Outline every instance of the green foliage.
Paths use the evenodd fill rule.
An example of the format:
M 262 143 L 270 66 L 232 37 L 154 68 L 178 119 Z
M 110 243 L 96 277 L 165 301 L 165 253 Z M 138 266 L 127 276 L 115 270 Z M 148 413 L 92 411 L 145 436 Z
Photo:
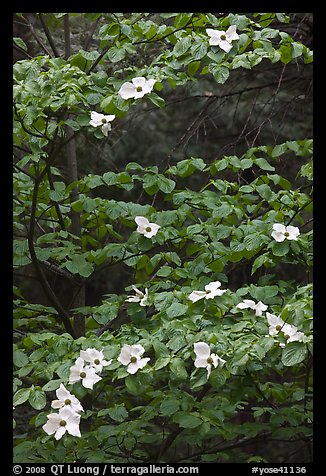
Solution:
M 140 158 L 99 174 L 91 162 L 96 160 L 95 144 L 111 140 L 113 129 L 106 138 L 101 128 L 90 125 L 91 111 L 116 116 L 121 132 L 129 118 L 150 108 L 164 110 L 170 90 L 202 82 L 207 74 L 219 89 L 242 69 L 251 71 L 262 62 L 289 64 L 294 61 L 309 65 L 312 52 L 281 29 L 290 21 L 286 13 L 221 14 L 199 13 L 152 14 L 69 14 L 70 21 L 97 22 L 94 37 L 97 49 L 79 48 L 67 58 L 40 55 L 14 63 L 14 144 L 19 153 L 14 174 L 14 268 L 21 274 L 34 270 L 50 305 L 32 302 L 23 286 L 16 288 L 14 304 L 14 403 L 17 420 L 14 454 L 15 462 L 133 462 L 272 462 L 276 456 L 262 456 L 259 449 L 242 451 L 240 441 L 254 445 L 258 438 L 301 443 L 311 440 L 312 288 L 309 275 L 312 265 L 312 233 L 308 227 L 312 211 L 312 139 L 284 140 L 212 158 L 185 153 L 181 160 L 171 155 L 166 162 L 155 158 L 149 166 Z M 42 429 L 61 382 L 83 403 L 85 410 L 81 417 L 81 439 L 66 434 L 59 442 Z M 82 349 L 103 350 L 104 358 L 112 361 L 101 373 L 102 380 L 90 391 L 80 383 L 68 384 L 70 369 Z M 105 273 L 107 279 L 126 273 L 129 284 L 109 294 L 103 294 L 100 303 L 88 305 L 77 298 L 80 290 Z M 270 311 L 305 334 L 299 341 L 288 342 L 282 332 L 272 336 L 266 314 L 256 315 L 254 309 L 237 307 L 245 298 L 263 302 Z M 88 147 L 89 167 L 85 175 L 67 178 L 66 166 L 60 160 L 62 154 L 69 156 L 69 144 L 79 140 Z M 150 361 L 133 375 L 117 359 L 124 345 L 140 344 Z M 123 100 L 118 91 L 124 83 L 140 76 L 156 80 L 154 90 L 139 99 Z M 228 53 L 210 44 L 205 28 L 224 30 L 236 24 L 239 36 Z M 194 343 L 205 342 L 225 362 L 208 369 L 195 366 Z M 296 240 L 276 241 L 271 234 L 275 223 L 299 227 L 300 233 Z M 225 293 L 193 302 L 188 296 L 219 280 Z M 141 216 L 160 226 L 151 238 L 137 229 L 135 218 Z M 126 299 L 135 293 L 131 285 L 149 293 L 146 305 Z M 44 14 L 51 28 L 62 25 L 62 14 Z M 289 162 L 296 167 L 294 179 L 284 172 Z M 56 297 L 56 285 L 64 289 L 65 302 Z M 86 330 L 77 333 L 77 323 L 82 319 Z M 25 50 L 23 39 L 13 38 L 17 46 Z M 247 269 L 250 279 L 241 280 Z M 294 270 L 289 277 L 283 268 Z

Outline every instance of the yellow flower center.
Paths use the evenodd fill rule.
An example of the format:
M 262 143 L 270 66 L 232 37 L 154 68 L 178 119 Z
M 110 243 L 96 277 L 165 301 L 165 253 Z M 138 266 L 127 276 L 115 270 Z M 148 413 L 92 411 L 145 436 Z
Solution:
M 64 401 L 65 405 L 70 405 L 71 404 L 71 400 L 69 399 L 67 399 Z
M 64 426 L 62 427 L 66 426 L 67 422 L 66 424 L 66 421 L 62 420 L 60 422 L 60 426 Z
M 213 361 L 212 357 L 208 357 L 207 359 L 207 363 L 210 364 L 214 363 L 213 362 Z
M 224 34 L 222 35 L 221 35 L 220 39 L 222 40 L 226 40 L 226 35 Z
M 81 378 L 85 378 L 86 377 L 86 373 L 85 372 L 81 372 L 80 375 Z
M 94 362 L 95 365 L 99 365 L 100 364 L 100 360 L 99 359 L 95 359 Z
M 282 327 L 281 325 L 277 325 L 276 328 L 277 331 L 280 331 Z
M 288 237 L 289 235 L 288 231 L 287 233 L 286 231 L 284 234 L 285 237 Z
M 137 358 L 134 356 L 133 355 L 130 359 L 130 362 L 133 363 L 137 362 Z
M 107 123 L 107 122 L 106 118 L 102 118 L 101 121 L 103 124 Z
M 143 90 L 141 86 L 137 86 L 136 90 L 137 92 L 141 92 Z
M 149 226 L 145 228 L 146 233 L 147 232 L 151 232 L 152 231 L 151 226 L 150 228 Z

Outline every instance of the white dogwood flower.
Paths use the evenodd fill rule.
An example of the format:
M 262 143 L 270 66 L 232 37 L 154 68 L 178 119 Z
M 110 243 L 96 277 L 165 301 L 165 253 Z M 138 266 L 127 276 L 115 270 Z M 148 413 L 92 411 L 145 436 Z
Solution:
M 80 419 L 80 415 L 67 406 L 66 406 L 59 410 L 59 413 L 54 413 L 47 415 L 48 421 L 42 427 L 45 432 L 49 435 L 55 434 L 55 439 L 59 440 L 67 431 L 70 435 L 80 437 L 81 435 L 79 427 Z
M 82 406 L 78 399 L 68 391 L 62 383 L 61 383 L 59 388 L 56 391 L 57 400 L 53 400 L 51 404 L 51 407 L 55 409 L 64 408 L 66 407 L 77 413 L 84 411 Z
M 284 324 L 283 328 L 282 329 L 283 334 L 286 339 L 288 343 L 296 341 L 302 341 L 305 335 L 303 332 L 299 331 L 298 330 L 296 326 L 288 324 Z
M 94 368 L 96 373 L 98 373 L 102 372 L 103 366 L 107 366 L 111 364 L 112 360 L 106 361 L 104 358 L 103 351 L 99 351 L 94 348 L 89 348 L 85 351 L 81 350 L 80 353 L 80 357 L 85 361 L 91 364 L 89 365 Z
M 135 221 L 138 226 L 136 231 L 139 233 L 143 234 L 145 237 L 150 238 L 156 235 L 160 227 L 161 226 L 154 223 L 150 223 L 147 218 L 146 218 L 142 216 L 135 216 Z
M 255 301 L 247 299 L 244 299 L 243 302 L 239 303 L 236 307 L 240 309 L 243 309 L 250 308 L 254 310 L 256 316 L 261 316 L 263 311 L 266 311 L 268 308 L 269 307 L 260 301 L 256 304 Z
M 300 234 L 299 229 L 300 228 L 289 225 L 290 226 L 286 226 L 283 224 L 277 223 L 273 225 L 273 231 L 270 235 L 278 242 L 282 242 L 286 239 L 291 240 L 297 240 L 297 238 Z
M 140 304 L 140 306 L 147 306 L 148 304 L 148 290 L 146 287 L 144 293 L 137 288 L 133 284 L 132 287 L 134 290 L 136 294 L 134 296 L 130 295 L 125 301 L 130 302 L 139 302 Z
M 119 356 L 117 360 L 124 365 L 127 366 L 127 371 L 131 374 L 135 374 L 138 370 L 143 368 L 151 358 L 141 358 L 145 350 L 140 344 L 131 345 L 125 344 L 122 348 Z
M 231 25 L 226 31 L 226 32 L 218 30 L 207 28 L 206 33 L 210 36 L 209 43 L 212 46 L 219 46 L 223 50 L 228 53 L 232 48 L 232 41 L 239 39 L 239 35 L 237 34 L 235 25 Z
M 115 119 L 115 115 L 106 115 L 92 111 L 91 114 L 91 119 L 88 123 L 94 127 L 101 127 L 101 129 L 104 135 L 107 136 L 109 131 L 111 130 L 111 126 L 110 122 L 114 120 Z
M 86 388 L 93 389 L 93 385 L 102 379 L 102 378 L 97 375 L 95 369 L 90 366 L 84 366 L 84 360 L 80 357 L 78 357 L 74 365 L 70 369 L 69 384 L 73 384 L 81 381 L 82 385 Z
M 198 342 L 194 344 L 194 351 L 196 355 L 196 358 L 194 363 L 195 367 L 200 368 L 207 368 L 207 380 L 209 377 L 211 372 L 212 364 L 216 368 L 219 362 L 222 364 L 227 362 L 221 358 L 216 354 L 210 352 L 210 348 L 208 344 L 204 342 Z
M 268 312 L 266 312 L 267 322 L 268 320 L 269 326 L 269 335 L 271 336 L 275 336 L 279 333 L 285 324 L 285 323 L 280 317 L 275 315 Z
M 190 300 L 193 302 L 197 302 L 199 300 L 204 298 L 207 299 L 212 299 L 225 293 L 228 290 L 225 290 L 219 289 L 221 285 L 221 281 L 217 281 L 213 282 L 208 283 L 210 284 L 205 285 L 205 291 L 192 291 L 188 298 Z
M 146 94 L 151 92 L 156 81 L 153 79 L 147 79 L 143 77 L 137 77 L 132 79 L 132 82 L 125 82 L 120 88 L 118 92 L 120 96 L 124 99 L 128 99 L 132 98 L 136 99 L 141 98 Z

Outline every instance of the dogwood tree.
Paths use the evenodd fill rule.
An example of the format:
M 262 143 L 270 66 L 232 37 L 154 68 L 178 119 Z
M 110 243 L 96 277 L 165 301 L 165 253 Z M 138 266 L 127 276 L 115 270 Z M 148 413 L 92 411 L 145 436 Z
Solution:
M 14 319 L 14 462 L 217 463 L 311 461 L 312 425 L 312 145 L 310 117 L 311 61 L 308 14 L 252 13 L 16 13 L 15 24 L 21 33 L 13 38 L 15 51 L 19 56 L 13 67 L 14 87 Z

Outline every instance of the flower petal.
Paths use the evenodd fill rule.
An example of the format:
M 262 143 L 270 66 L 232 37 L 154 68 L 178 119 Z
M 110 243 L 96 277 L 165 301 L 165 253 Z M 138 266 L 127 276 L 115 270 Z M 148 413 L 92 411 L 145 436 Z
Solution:
M 261 316 L 263 311 L 266 311 L 268 308 L 269 307 L 260 301 L 256 304 L 255 308 L 256 312 L 255 311 L 256 316 Z
M 204 342 L 198 342 L 194 343 L 194 351 L 197 356 L 198 357 L 207 359 L 210 355 L 210 348 L 208 344 Z
M 128 365 L 130 362 L 131 352 L 131 348 L 129 345 L 125 344 L 121 350 L 119 357 L 117 359 L 120 363 L 124 365 Z
M 145 351 L 144 347 L 142 345 L 138 344 L 135 344 L 131 346 L 130 352 L 131 356 L 135 356 L 137 357 L 142 355 Z
M 139 368 L 142 369 L 147 363 L 150 359 L 151 358 L 145 357 L 147 358 L 143 358 L 139 360 L 138 361 L 137 363 Z
M 111 127 L 112 128 L 110 123 L 106 123 L 102 125 L 101 129 L 104 135 L 105 136 L 107 137 L 108 136 L 108 132 L 111 131 Z
M 210 36 L 212 40 L 215 39 L 213 40 L 219 41 L 221 36 L 222 35 L 226 33 L 224 31 L 216 30 L 208 28 L 206 29 L 206 33 Z
M 217 289 L 211 292 L 206 294 L 205 298 L 208 299 L 212 299 L 216 297 L 216 296 L 220 296 L 224 294 L 226 291 L 227 290 L 223 290 Z
M 221 282 L 219 281 L 216 281 L 212 282 L 208 283 L 210 284 L 205 285 L 205 291 L 214 291 L 218 289 L 221 285 Z
M 192 301 L 192 302 L 196 302 L 201 299 L 206 297 L 206 292 L 204 291 L 193 291 L 188 297 L 188 299 Z
M 226 31 L 226 37 L 229 43 L 235 40 L 239 39 L 239 36 L 236 31 L 236 25 L 231 25 Z
M 286 232 L 286 228 L 284 224 L 276 223 L 277 224 L 273 224 L 273 230 L 280 233 L 284 234 Z
M 65 426 L 60 426 L 56 432 L 55 435 L 55 439 L 57 440 L 61 439 L 61 438 L 65 433 L 67 431 Z
M 150 225 L 150 224 L 147 218 L 143 216 L 136 216 L 135 219 L 136 224 L 142 227 L 146 227 Z
M 300 234 L 299 228 L 290 225 L 286 227 L 286 230 L 289 234 L 290 235 L 286 238 L 289 240 L 297 240 L 297 236 L 301 235 Z
M 135 374 L 138 370 L 139 369 L 138 362 L 138 361 L 136 362 L 132 362 L 128 365 L 127 372 L 131 374 Z
M 139 302 L 142 300 L 137 296 L 128 296 L 128 298 L 124 301 L 129 302 Z
M 118 92 L 119 95 L 124 99 L 128 99 L 133 98 L 136 92 L 136 88 L 135 85 L 129 82 L 125 82 L 120 88 Z
M 132 79 L 132 82 L 135 87 L 144 87 L 144 86 L 146 83 L 146 78 L 144 77 L 136 77 Z
M 82 379 L 82 385 L 86 388 L 88 388 L 93 389 L 93 385 L 102 379 L 103 378 L 97 375 L 96 374 L 94 370 L 94 374 L 87 374 L 85 378 Z
M 208 380 L 211 373 L 211 364 L 208 364 L 207 367 L 207 378 Z
M 63 399 L 70 398 L 71 396 L 70 392 L 66 389 L 64 385 L 61 383 L 59 388 L 56 391 L 56 395 L 58 398 L 59 399 Z
M 285 237 L 283 233 L 279 232 L 273 231 L 271 235 L 277 242 L 283 242 L 285 239 Z
M 51 407 L 55 409 L 57 409 L 62 408 L 65 404 L 64 405 L 64 400 L 53 400 L 51 403 Z
M 221 40 L 218 46 L 223 50 L 228 53 L 232 48 L 232 44 L 225 40 Z
M 195 367 L 198 368 L 206 368 L 208 364 L 207 362 L 207 358 L 198 357 L 194 362 Z

